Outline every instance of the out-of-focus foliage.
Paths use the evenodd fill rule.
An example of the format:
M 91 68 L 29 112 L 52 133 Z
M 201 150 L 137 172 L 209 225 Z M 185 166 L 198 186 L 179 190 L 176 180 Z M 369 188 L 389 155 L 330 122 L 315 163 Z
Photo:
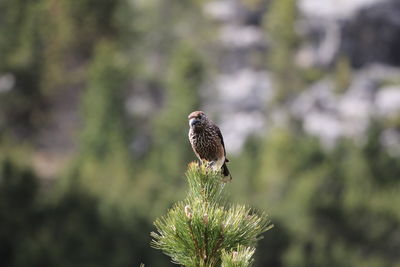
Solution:
M 336 266 L 391 266 L 399 262 L 398 251 L 400 244 L 397 236 L 400 224 L 398 208 L 392 203 L 399 203 L 400 181 L 399 159 L 389 156 L 382 148 L 378 140 L 379 132 L 371 129 L 372 133 L 364 148 L 360 148 L 349 142 L 343 142 L 331 152 L 327 152 L 320 148 L 316 141 L 307 137 L 296 136 L 285 131 L 276 132 L 265 144 L 265 150 L 259 169 L 258 183 L 253 190 L 258 192 L 254 196 L 254 202 L 270 211 L 282 225 L 282 231 L 286 231 L 291 240 L 282 256 L 281 263 L 286 266 L 326 266 L 332 264 Z
M 168 71 L 166 83 L 167 88 L 165 98 L 165 105 L 159 111 L 154 123 L 153 138 L 153 146 L 150 164 L 157 171 L 165 173 L 167 177 L 171 177 L 184 171 L 188 160 L 192 155 L 191 148 L 188 144 L 187 137 L 187 120 L 188 112 L 194 110 L 200 106 L 198 91 L 204 81 L 205 71 L 204 63 L 198 54 L 191 47 L 186 44 L 180 44 L 173 53 L 171 62 L 168 66 Z M 162 146 L 162 151 L 158 148 Z
M 89 67 L 89 81 L 82 97 L 83 128 L 80 138 L 79 147 L 80 151 L 72 166 L 72 172 L 68 175 L 72 181 L 81 185 L 96 195 L 101 195 L 101 203 L 105 203 L 105 209 L 115 210 L 116 202 L 124 202 L 130 205 L 128 199 L 133 197 L 132 193 L 133 173 L 134 165 L 129 153 L 127 139 L 128 129 L 124 119 L 122 95 L 121 89 L 124 85 L 125 79 L 124 62 L 120 60 L 112 44 L 104 41 L 97 44 L 93 59 Z M 125 194 L 124 200 L 118 197 Z M 123 209 L 125 205 L 117 205 Z
M 301 89 L 299 74 L 293 61 L 295 56 L 295 50 L 297 43 L 297 37 L 295 31 L 295 23 L 297 11 L 297 7 L 296 0 L 274 0 L 271 4 L 270 11 L 265 16 L 265 23 L 267 31 L 272 41 L 272 50 L 268 55 L 268 60 L 269 66 L 274 72 L 275 85 L 278 89 L 275 97 L 278 103 L 288 101 L 293 94 Z
M 236 55 L 227 48 L 216 48 L 214 32 L 218 23 L 205 18 L 202 9 L 205 1 L 157 0 L 80 0 L 1 0 L 0 8 L 0 266 L 138 266 L 142 262 L 149 266 L 172 266 L 168 258 L 150 247 L 150 232 L 154 230 L 153 221 L 171 207 L 173 202 L 182 198 L 185 187 L 182 176 L 188 162 L 195 159 L 187 140 L 187 116 L 191 111 L 207 106 L 204 87 L 209 85 L 223 53 L 230 59 Z M 395 116 L 388 121 L 372 124 L 368 138 L 353 141 L 341 140 L 338 145 L 329 149 L 323 148 L 318 141 L 304 134 L 300 127 L 289 127 L 278 130 L 269 129 L 269 134 L 250 138 L 239 155 L 229 155 L 233 181 L 225 187 L 235 201 L 252 205 L 268 212 L 275 226 L 260 243 L 255 254 L 254 266 L 399 266 L 400 237 L 400 159 L 380 143 L 384 135 L 382 123 L 398 132 L 400 120 Z M 301 40 L 297 33 L 298 0 L 253 1 L 243 1 L 255 14 L 261 11 L 260 20 L 268 40 L 267 57 L 256 60 L 263 61 L 274 80 L 276 102 L 282 111 L 303 86 L 327 75 L 332 79 L 338 95 L 347 90 L 354 74 L 348 54 L 334 61 L 329 72 L 325 69 L 306 68 L 296 65 L 296 52 Z M 54 167 L 54 162 L 62 162 L 52 175 L 41 175 L 43 169 Z M 235 92 L 226 92 L 226 98 L 233 97 Z M 389 85 L 399 84 L 396 78 Z
M 147 251 L 147 244 L 150 240 L 147 233 L 151 230 L 150 225 L 143 218 L 132 216 L 129 225 L 119 217 L 107 218 L 103 216 L 99 210 L 98 198 L 76 187 L 71 187 L 60 196 L 50 197 L 39 189 L 37 177 L 30 171 L 16 166 L 7 160 L 2 160 L 0 164 L 0 196 L 1 200 L 0 219 L 0 253 L 3 266 L 27 266 L 31 265 L 48 266 L 96 266 L 100 264 L 106 266 L 119 266 L 136 265 L 138 261 L 151 262 L 155 265 L 161 264 L 156 259 L 152 259 L 151 251 Z
M 348 59 L 347 58 L 342 56 L 343 57 L 340 57 L 335 67 L 335 74 L 334 72 L 335 77 L 334 77 L 336 85 L 336 92 L 341 93 L 346 90 L 349 86 L 350 85 L 351 73 L 350 63 Z

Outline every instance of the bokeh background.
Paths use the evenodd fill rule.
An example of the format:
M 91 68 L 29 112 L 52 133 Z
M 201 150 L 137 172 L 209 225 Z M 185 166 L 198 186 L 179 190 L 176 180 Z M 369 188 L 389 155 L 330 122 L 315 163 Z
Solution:
M 153 221 L 184 196 L 186 188 L 184 173 L 188 163 L 195 160 L 187 139 L 187 115 L 194 110 L 202 109 L 219 125 L 224 135 L 234 181 L 227 186 L 231 201 L 247 204 L 268 212 L 275 226 L 258 245 L 255 266 L 400 266 L 400 2 L 395 0 L 127 0 L 0 0 L 0 266 L 33 266 L 83 267 L 116 266 L 173 266 L 169 258 L 149 246 Z

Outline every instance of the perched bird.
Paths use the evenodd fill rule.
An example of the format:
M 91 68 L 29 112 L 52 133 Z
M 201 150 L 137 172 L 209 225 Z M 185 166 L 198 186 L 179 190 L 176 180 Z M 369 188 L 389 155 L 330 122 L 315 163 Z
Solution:
M 226 163 L 230 161 L 226 158 L 226 152 L 224 143 L 222 135 L 220 129 L 209 119 L 207 117 L 204 112 L 200 111 L 194 111 L 188 115 L 190 129 L 189 132 L 189 140 L 196 156 L 200 159 L 201 162 L 208 162 L 209 166 L 216 170 L 222 169 L 222 173 L 224 176 L 224 181 L 228 181 L 232 179 L 232 178 L 226 164 Z

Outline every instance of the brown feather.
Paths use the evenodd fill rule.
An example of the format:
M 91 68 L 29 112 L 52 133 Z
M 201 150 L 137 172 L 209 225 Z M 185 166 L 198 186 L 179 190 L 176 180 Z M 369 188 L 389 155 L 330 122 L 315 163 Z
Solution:
M 219 162 L 224 176 L 231 178 L 229 171 L 226 165 L 229 161 L 226 157 L 226 153 L 225 146 L 222 134 L 218 126 L 216 125 L 210 120 L 207 117 L 202 111 L 195 111 L 188 115 L 189 122 L 190 121 L 195 119 L 196 123 L 190 127 L 189 134 L 189 139 L 194 152 L 198 158 L 202 161 L 212 161 L 216 163 Z

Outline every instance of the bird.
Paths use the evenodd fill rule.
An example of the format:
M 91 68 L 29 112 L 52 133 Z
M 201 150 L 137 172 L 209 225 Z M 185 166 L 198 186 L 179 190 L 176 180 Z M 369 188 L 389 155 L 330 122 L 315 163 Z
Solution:
M 230 161 L 226 158 L 226 152 L 222 134 L 218 126 L 209 119 L 203 111 L 193 111 L 188 115 L 189 125 L 189 140 L 194 152 L 202 163 L 207 163 L 209 167 L 215 170 L 221 170 L 224 177 L 223 181 L 225 182 L 233 180 L 226 163 Z

